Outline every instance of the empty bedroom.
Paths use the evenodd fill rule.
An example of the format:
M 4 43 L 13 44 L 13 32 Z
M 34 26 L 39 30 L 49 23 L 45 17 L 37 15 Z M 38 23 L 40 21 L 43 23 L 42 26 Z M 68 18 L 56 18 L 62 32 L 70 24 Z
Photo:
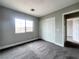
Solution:
M 0 0 L 0 59 L 79 59 L 79 0 Z

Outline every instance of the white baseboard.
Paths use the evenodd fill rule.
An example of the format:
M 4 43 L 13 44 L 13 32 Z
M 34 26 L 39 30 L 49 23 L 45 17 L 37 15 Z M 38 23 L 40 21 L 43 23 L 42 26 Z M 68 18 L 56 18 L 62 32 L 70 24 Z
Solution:
M 0 50 L 7 48 L 18 45 L 24 43 L 31 42 L 29 41 L 37 40 L 39 38 L 35 38 L 33 39 L 28 40 L 20 42 L 19 42 L 12 44 L 4 46 L 0 46 Z
M 47 42 L 54 43 L 56 45 L 61 46 L 59 47 L 64 47 L 64 44 L 57 43 L 55 42 L 49 41 Z M 47 41 L 46 39 L 45 41 Z
M 64 44 L 60 44 L 55 42 L 54 44 L 58 45 L 59 46 L 64 47 Z

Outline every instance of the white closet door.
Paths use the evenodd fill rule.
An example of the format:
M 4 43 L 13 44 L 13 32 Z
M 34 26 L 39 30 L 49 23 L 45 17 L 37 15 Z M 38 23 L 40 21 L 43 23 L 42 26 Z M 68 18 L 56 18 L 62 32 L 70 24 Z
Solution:
M 73 21 L 73 40 L 79 43 L 79 18 L 74 18 Z
M 47 41 L 54 43 L 55 39 L 55 17 L 51 17 L 51 18 L 46 19 L 42 21 L 42 38 Z

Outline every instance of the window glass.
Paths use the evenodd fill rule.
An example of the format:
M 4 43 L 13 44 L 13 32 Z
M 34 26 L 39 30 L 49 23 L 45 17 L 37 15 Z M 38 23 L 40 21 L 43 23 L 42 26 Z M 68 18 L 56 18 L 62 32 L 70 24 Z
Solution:
M 33 21 L 31 20 L 26 20 L 26 32 L 33 32 Z
M 15 19 L 15 33 L 24 33 L 25 31 L 25 20 L 21 19 Z

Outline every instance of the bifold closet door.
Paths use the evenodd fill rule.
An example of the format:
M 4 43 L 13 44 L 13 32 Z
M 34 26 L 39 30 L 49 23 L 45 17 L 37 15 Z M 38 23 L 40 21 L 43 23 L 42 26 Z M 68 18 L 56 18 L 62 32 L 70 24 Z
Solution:
M 48 18 L 44 20 L 42 20 L 42 28 L 41 26 L 42 30 L 41 29 L 42 32 L 42 38 L 47 41 L 54 43 L 55 41 L 55 17 L 50 17 L 52 18 Z

